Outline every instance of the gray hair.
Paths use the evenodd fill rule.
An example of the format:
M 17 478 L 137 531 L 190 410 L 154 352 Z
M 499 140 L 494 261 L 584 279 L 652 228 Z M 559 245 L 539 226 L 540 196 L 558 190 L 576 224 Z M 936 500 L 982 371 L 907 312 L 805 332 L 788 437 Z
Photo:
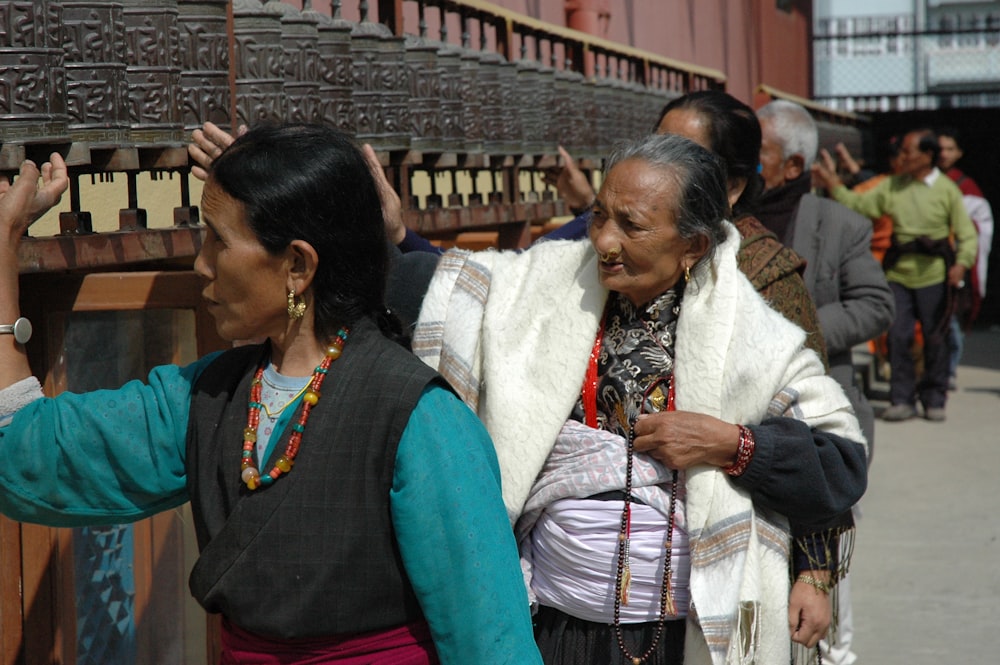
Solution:
M 605 164 L 605 173 L 610 173 L 615 166 L 629 160 L 641 160 L 669 175 L 678 186 L 681 195 L 675 205 L 674 216 L 679 236 L 686 241 L 701 235 L 708 240 L 708 248 L 701 261 L 710 260 L 716 249 L 727 238 L 725 220 L 730 214 L 725 165 L 718 156 L 694 142 L 678 135 L 667 134 L 659 135 L 654 134 L 638 140 L 618 145 L 608 157 Z
M 776 139 L 782 150 L 782 158 L 786 159 L 797 154 L 802 156 L 805 170 L 809 169 L 817 155 L 819 142 L 817 125 L 807 110 L 799 104 L 786 100 L 779 99 L 770 102 L 756 111 L 758 118 L 762 123 L 766 120 L 771 123 Z

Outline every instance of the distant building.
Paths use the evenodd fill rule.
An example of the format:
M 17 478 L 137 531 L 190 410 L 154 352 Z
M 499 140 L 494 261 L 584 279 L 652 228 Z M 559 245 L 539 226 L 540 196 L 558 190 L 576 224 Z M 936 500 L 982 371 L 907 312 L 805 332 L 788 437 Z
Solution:
M 862 112 L 956 109 L 1000 107 L 1000 2 L 971 2 L 951 0 L 882 0 L 876 3 L 865 0 L 815 0 L 813 16 L 814 94 L 816 100 L 840 110 Z

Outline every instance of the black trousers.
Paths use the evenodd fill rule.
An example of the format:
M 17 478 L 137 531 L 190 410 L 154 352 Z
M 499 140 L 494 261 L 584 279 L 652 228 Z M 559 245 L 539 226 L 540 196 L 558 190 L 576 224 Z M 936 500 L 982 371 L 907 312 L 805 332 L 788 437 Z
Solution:
M 949 354 L 948 341 L 949 327 L 945 318 L 947 302 L 947 286 L 946 282 L 918 289 L 909 289 L 899 284 L 890 282 L 890 287 L 895 298 L 896 310 L 895 318 L 888 332 L 888 352 L 891 369 L 890 386 L 890 400 L 892 404 L 915 404 L 918 397 L 924 408 L 944 408 L 947 396 Z M 914 327 L 918 320 L 922 326 L 924 371 L 918 383 L 911 349 L 914 339 Z
M 610 624 L 590 622 L 573 617 L 557 609 L 541 606 L 535 616 L 535 637 L 545 665 L 631 665 L 631 661 L 627 660 L 619 647 L 614 626 Z M 682 619 L 666 621 L 654 652 L 644 661 L 644 665 L 683 665 L 686 620 Z M 634 656 L 643 654 L 653 642 L 657 626 L 656 622 L 622 625 L 624 642 Z

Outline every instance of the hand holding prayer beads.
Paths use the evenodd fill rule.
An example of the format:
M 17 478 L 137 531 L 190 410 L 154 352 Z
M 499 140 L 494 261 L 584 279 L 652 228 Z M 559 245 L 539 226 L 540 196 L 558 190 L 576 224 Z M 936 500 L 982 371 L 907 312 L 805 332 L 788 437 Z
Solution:
M 681 411 L 641 415 L 635 423 L 635 450 L 641 452 L 647 452 L 671 469 L 686 469 L 698 464 L 705 463 L 724 468 L 731 467 L 738 456 L 742 436 L 740 427 L 703 414 Z M 753 452 L 744 445 L 747 455 L 744 468 Z

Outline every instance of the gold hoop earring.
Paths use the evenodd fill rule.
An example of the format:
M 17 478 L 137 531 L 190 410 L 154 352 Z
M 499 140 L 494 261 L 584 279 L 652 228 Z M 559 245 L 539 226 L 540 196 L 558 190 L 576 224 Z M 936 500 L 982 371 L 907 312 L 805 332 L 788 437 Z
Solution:
M 690 266 L 685 265 L 684 271 L 684 275 L 685 283 L 690 282 L 691 278 L 691 275 Z
M 304 297 L 299 302 L 294 291 L 289 291 L 287 298 L 287 310 L 289 319 L 296 320 L 303 318 L 307 307 Z

